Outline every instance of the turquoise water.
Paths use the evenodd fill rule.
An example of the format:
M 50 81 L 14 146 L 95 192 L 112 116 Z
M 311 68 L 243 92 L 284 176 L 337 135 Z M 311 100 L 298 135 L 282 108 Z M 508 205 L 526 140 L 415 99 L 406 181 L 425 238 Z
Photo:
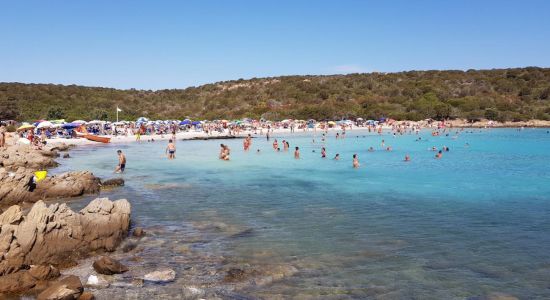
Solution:
M 268 143 L 263 136 L 253 140 L 252 150 L 246 153 L 242 149 L 242 140 L 204 141 L 178 141 L 177 160 L 170 161 L 163 157 L 166 142 L 82 147 L 71 152 L 72 159 L 59 161 L 63 164 L 56 172 L 72 169 L 89 169 L 102 178 L 113 177 L 112 171 L 117 164 L 116 149 L 121 149 L 127 154 L 126 186 L 103 194 L 113 199 L 125 197 L 131 201 L 134 223 L 145 227 L 166 226 L 183 234 L 170 235 L 170 239 L 185 239 L 184 233 L 194 227 L 204 229 L 204 224 L 224 223 L 230 233 L 238 233 L 230 238 L 213 240 L 201 246 L 203 250 L 231 257 L 232 262 L 263 265 L 287 264 L 297 268 L 298 273 L 266 285 L 249 286 L 238 293 L 253 297 L 316 297 L 394 299 L 466 299 L 500 291 L 524 299 L 549 298 L 550 293 L 550 136 L 545 129 L 502 129 L 463 131 L 454 139 L 455 131 L 448 136 L 433 137 L 427 132 L 421 132 L 422 141 L 416 141 L 417 135 L 392 136 L 389 132 L 381 136 L 357 130 L 348 131 L 346 139 L 336 140 L 332 131 L 324 145 L 318 133 L 314 145 L 311 134 L 278 135 Z M 275 138 L 289 140 L 291 151 L 276 153 L 270 145 Z M 232 161 L 226 162 L 217 159 L 220 141 L 232 148 Z M 450 147 L 439 161 L 430 147 Z M 359 154 L 361 169 L 352 169 L 352 153 Z M 293 159 L 294 146 L 300 146 L 302 159 Z M 382 151 L 381 139 L 394 148 L 392 152 Z M 320 148 L 326 145 L 328 158 L 320 159 Z M 412 157 L 411 163 L 402 161 L 406 153 Z M 335 153 L 340 153 L 341 161 L 331 160 Z M 367 152 L 371 145 L 377 151 Z

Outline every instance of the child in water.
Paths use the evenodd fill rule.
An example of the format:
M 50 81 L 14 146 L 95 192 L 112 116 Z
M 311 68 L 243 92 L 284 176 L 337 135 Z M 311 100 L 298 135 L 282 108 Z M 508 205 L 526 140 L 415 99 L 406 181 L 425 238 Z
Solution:
M 353 168 L 359 168 L 360 164 L 358 159 L 357 154 L 353 154 Z

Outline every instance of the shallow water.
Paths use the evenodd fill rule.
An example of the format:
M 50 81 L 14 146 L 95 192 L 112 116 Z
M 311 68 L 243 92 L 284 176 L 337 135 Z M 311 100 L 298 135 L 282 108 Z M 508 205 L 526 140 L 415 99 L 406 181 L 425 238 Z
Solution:
M 255 284 L 223 286 L 222 297 L 258 297 L 412 299 L 462 299 L 500 292 L 527 299 L 550 297 L 550 177 L 550 136 L 545 129 L 501 129 L 481 130 L 465 130 L 454 139 L 455 131 L 448 136 L 433 137 L 427 132 L 421 132 L 422 141 L 415 135 L 392 136 L 387 133 L 382 136 L 358 130 L 348 131 L 346 139 L 336 140 L 332 131 L 324 145 L 318 132 L 312 144 L 312 133 L 276 136 L 290 141 L 291 151 L 276 153 L 264 137 L 254 138 L 251 152 L 242 151 L 242 140 L 178 141 L 177 160 L 170 161 L 163 157 L 166 142 L 83 147 L 72 150 L 70 159 L 60 159 L 61 165 L 55 172 L 70 170 L 90 170 L 100 177 L 109 178 L 117 162 L 116 149 L 122 149 L 127 154 L 126 187 L 102 193 L 112 199 L 127 198 L 132 202 L 133 222 L 146 228 L 163 228 L 145 242 L 139 265 L 145 269 L 163 265 L 174 268 L 182 280 L 165 286 L 148 286 L 130 291 L 137 297 L 176 297 L 185 283 L 216 291 L 228 267 L 257 269 Z M 217 159 L 220 142 L 230 144 L 233 160 L 226 162 Z M 430 147 L 450 147 L 441 160 L 436 160 Z M 360 169 L 351 168 L 351 155 L 357 152 L 362 165 Z M 183 244 L 195 254 L 176 253 L 176 246 Z M 300 146 L 302 159 L 294 160 L 292 148 Z M 382 151 L 381 139 L 394 148 L 392 152 Z M 321 145 L 327 146 L 328 158 L 320 158 Z M 286 268 L 275 276 L 265 270 Z M 412 162 L 403 162 L 404 154 L 410 154 Z M 335 153 L 340 153 L 341 161 L 331 160 Z M 86 201 L 75 201 L 72 206 L 81 207 Z M 376 152 L 366 151 L 372 145 Z

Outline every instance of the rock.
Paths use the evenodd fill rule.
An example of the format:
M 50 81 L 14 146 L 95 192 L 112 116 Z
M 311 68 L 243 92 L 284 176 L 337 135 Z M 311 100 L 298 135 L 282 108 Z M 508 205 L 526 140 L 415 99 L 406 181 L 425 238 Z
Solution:
M 50 265 L 49 266 L 41 265 L 32 265 L 28 272 L 31 276 L 37 280 L 50 280 L 58 278 L 60 275 L 60 273 L 58 269 Z
M 192 299 L 199 298 L 197 297 L 202 297 L 205 293 L 205 291 L 199 288 L 192 286 L 184 286 L 182 290 L 182 294 L 183 298 L 187 299 L 187 298 Z
M 130 218 L 130 203 L 126 200 L 111 201 L 106 198 L 99 198 L 94 200 L 78 213 L 73 211 L 65 204 L 54 204 L 47 206 L 42 200 L 34 204 L 26 216 L 19 217 L 20 207 L 10 208 L 0 216 L 0 254 L 0 276 L 15 272 L 29 265 L 46 265 L 65 266 L 74 264 L 76 260 L 91 252 L 102 251 L 114 251 L 116 247 L 128 233 Z M 55 270 L 37 269 L 31 272 L 38 276 L 53 276 Z
M 57 282 L 56 282 L 38 295 L 37 300 L 64 300 L 77 299 L 83 293 L 83 288 L 79 278 L 77 276 L 71 275 Z
M 104 187 L 111 187 L 124 186 L 125 182 L 124 179 L 120 178 L 112 178 L 114 179 L 109 179 L 101 182 L 101 185 Z
M 118 274 L 123 273 L 128 271 L 128 268 L 116 260 L 105 256 L 104 256 L 94 262 L 92 266 L 93 266 L 94 270 L 100 274 L 109 275 Z
M 158 270 L 144 275 L 143 280 L 153 282 L 159 283 L 170 282 L 174 280 L 176 275 L 175 271 L 171 269 L 161 269 L 163 270 Z
M 245 274 L 244 270 L 237 268 L 231 268 L 227 273 L 225 277 L 224 276 L 224 281 L 230 281 L 228 282 L 240 280 L 245 276 Z
M 490 293 L 483 298 L 485 300 L 520 300 L 516 297 L 508 294 L 497 292 L 494 292 Z
M 86 285 L 87 286 L 95 288 L 108 288 L 110 285 L 108 281 L 103 278 L 104 277 L 94 275 L 90 275 L 87 280 Z
M 58 166 L 54 159 L 57 155 L 56 151 L 41 150 L 43 151 L 34 150 L 27 146 L 11 146 L 13 147 L 0 148 L 0 165 L 9 170 L 13 171 L 20 167 L 29 168 L 34 170 L 38 170 Z
M 48 177 L 37 183 L 34 182 L 34 176 L 33 169 L 18 168 L 15 172 L 0 172 L 0 205 L 10 205 L 25 202 L 35 202 L 39 200 L 50 199 L 74 197 L 81 196 L 85 194 L 89 194 L 98 193 L 100 189 L 100 180 L 90 172 L 69 172 Z
M 133 232 L 133 236 L 136 237 L 141 237 L 145 235 L 145 231 L 140 227 L 136 227 Z
M 129 252 L 133 250 L 137 247 L 137 243 L 129 241 L 126 241 L 122 246 L 122 251 L 125 253 Z
M 78 299 L 79 300 L 94 300 L 95 298 L 95 296 L 90 292 L 83 292 Z
M 70 157 L 69 153 L 65 153 L 63 156 L 64 159 L 69 158 L 70 158 Z
M 66 143 L 62 143 L 51 147 L 50 151 L 61 151 L 59 152 L 67 151 L 72 147 L 75 145 L 67 145 Z
M 37 280 L 30 275 L 27 271 L 19 271 L 21 272 L 13 273 L 8 275 L 0 276 L 0 293 L 4 293 L 13 294 L 21 293 L 28 290 L 32 288 L 36 285 Z

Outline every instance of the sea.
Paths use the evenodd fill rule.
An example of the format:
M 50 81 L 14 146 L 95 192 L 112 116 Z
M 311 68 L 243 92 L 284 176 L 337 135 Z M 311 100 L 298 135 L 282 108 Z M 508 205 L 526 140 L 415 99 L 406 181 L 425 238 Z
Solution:
M 61 164 L 53 173 L 75 170 L 89 170 L 103 179 L 122 177 L 126 186 L 102 191 L 100 197 L 129 200 L 132 206 L 132 227 L 143 227 L 148 234 L 132 246 L 115 254 L 133 270 L 119 278 L 122 282 L 159 268 L 171 268 L 177 272 L 176 280 L 166 284 L 146 283 L 142 286 L 119 284 L 94 292 L 99 299 L 129 298 L 136 299 L 156 298 L 309 299 L 487 299 L 498 296 L 525 299 L 550 299 L 550 134 L 548 129 L 451 129 L 433 137 L 430 130 L 394 136 L 389 130 L 379 134 L 359 129 L 347 130 L 344 138 L 336 139 L 336 131 L 316 131 L 274 134 L 269 138 L 253 133 L 251 150 L 243 151 L 243 139 L 177 141 L 176 159 L 168 160 L 165 155 L 166 141 L 149 142 L 145 135 L 140 142 L 77 147 L 70 152 L 71 158 L 58 160 Z M 124 174 L 113 174 L 119 149 L 126 153 L 127 163 Z M 76 210 L 84 206 L 98 195 L 81 197 L 68 203 Z M 223 161 L 218 158 L 221 142 L 231 148 L 231 160 Z M 352 168 L 352 157 L 356 153 L 361 165 L 358 169 Z M 294 148 L 299 147 L 302 158 L 294 159 Z M 279 142 L 280 152 L 272 148 L 275 138 Z M 291 149 L 284 151 L 282 140 L 288 141 Z M 448 147 L 437 160 L 436 150 Z M 321 158 L 321 147 L 326 147 L 327 157 Z

